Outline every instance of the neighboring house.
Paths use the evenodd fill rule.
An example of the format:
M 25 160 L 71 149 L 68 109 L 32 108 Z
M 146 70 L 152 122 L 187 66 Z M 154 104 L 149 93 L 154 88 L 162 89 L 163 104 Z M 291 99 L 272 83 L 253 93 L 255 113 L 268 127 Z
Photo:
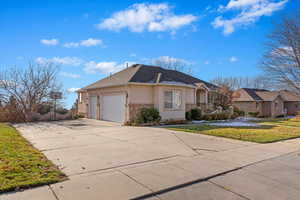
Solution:
M 280 91 L 271 91 L 260 89 L 243 88 L 234 92 L 233 97 L 233 105 L 239 109 L 249 113 L 250 112 L 258 112 L 258 116 L 265 117 L 274 117 L 283 115 L 287 114 L 292 115 L 296 114 L 300 109 L 300 97 L 293 93 L 289 91 L 284 90 Z
M 300 113 L 300 95 L 290 91 L 286 90 L 283 90 L 279 91 L 279 93 L 283 98 L 284 100 L 284 108 L 285 108 L 288 115 L 294 115 L 298 114 L 299 111 Z
M 120 122 L 122 123 L 134 120 L 140 109 L 144 107 L 148 108 L 153 107 L 158 109 L 163 120 L 180 120 L 185 119 L 185 112 L 198 106 L 202 108 L 208 108 L 214 104 L 214 98 L 217 91 L 218 87 L 212 84 L 178 71 L 165 69 L 160 67 L 136 64 L 132 66 L 83 88 L 78 91 L 78 113 L 82 114 L 89 118 Z

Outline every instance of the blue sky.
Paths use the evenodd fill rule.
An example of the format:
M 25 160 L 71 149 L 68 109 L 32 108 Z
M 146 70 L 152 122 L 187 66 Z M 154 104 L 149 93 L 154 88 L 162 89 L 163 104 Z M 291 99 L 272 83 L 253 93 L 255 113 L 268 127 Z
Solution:
M 51 62 L 60 65 L 61 70 L 59 77 L 63 83 L 65 90 L 80 88 L 104 77 L 123 68 L 125 63 L 150 63 L 154 59 L 162 59 L 166 56 L 188 62 L 191 66 L 193 75 L 204 80 L 210 80 L 217 76 L 254 76 L 260 73 L 258 63 L 261 58 L 266 40 L 266 36 L 272 29 L 274 24 L 282 17 L 300 11 L 300 1 L 296 0 L 211 0 L 191 1 L 187 0 L 165 1 L 125 1 L 117 0 L 113 1 L 85 0 L 51 0 L 35 1 L 31 0 L 23 1 L 12 0 L 1 2 L 0 15 L 1 38 L 0 43 L 0 67 L 16 66 L 24 69 L 29 61 L 40 63 Z M 71 106 L 75 99 L 75 93 L 67 93 L 66 106 Z

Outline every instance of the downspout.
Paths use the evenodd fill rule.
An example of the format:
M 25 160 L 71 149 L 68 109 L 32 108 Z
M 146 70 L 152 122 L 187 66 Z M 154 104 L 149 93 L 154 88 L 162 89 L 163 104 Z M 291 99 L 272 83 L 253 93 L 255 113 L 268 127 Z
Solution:
M 160 81 L 162 73 L 158 73 L 157 79 L 156 80 L 156 84 L 160 83 Z

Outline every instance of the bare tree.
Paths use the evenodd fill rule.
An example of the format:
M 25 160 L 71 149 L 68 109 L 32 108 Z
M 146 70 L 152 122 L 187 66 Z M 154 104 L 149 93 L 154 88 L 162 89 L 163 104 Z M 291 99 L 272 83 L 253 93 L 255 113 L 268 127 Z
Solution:
M 266 45 L 267 50 L 261 62 L 261 66 L 265 73 L 267 78 L 273 80 L 275 84 L 284 89 L 290 89 L 295 91 L 300 92 L 300 19 L 299 21 L 300 16 L 299 14 L 293 17 L 287 17 L 282 19 L 281 23 L 277 25 L 272 33 L 268 37 L 269 41 Z
M 189 74 L 191 71 L 191 67 L 190 69 L 191 63 L 183 59 L 176 58 L 167 56 L 161 56 L 161 57 L 154 59 L 151 62 L 151 64 L 162 67 L 168 69 L 184 72 L 188 72 Z
M 24 121 L 27 121 L 29 113 L 37 111 L 39 105 L 43 102 L 48 101 L 50 91 L 60 89 L 61 85 L 58 83 L 57 78 L 58 67 L 50 63 L 39 65 L 30 63 L 28 67 L 24 69 L 22 69 L 15 67 L 9 68 L 0 72 L 0 93 L 2 97 L 2 101 L 7 104 L 13 101 L 19 113 L 22 117 Z
M 216 77 L 215 79 L 211 80 L 211 82 L 220 87 L 227 87 L 231 90 L 235 90 L 241 88 L 248 88 L 267 89 L 275 89 L 272 85 L 269 79 L 267 79 L 263 76 L 257 76 L 255 77 Z

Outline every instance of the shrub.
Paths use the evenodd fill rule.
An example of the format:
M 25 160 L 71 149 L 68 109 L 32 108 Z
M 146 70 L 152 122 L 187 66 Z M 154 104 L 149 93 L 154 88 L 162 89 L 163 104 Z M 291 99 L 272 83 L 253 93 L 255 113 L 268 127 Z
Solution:
M 75 115 L 74 114 L 73 119 L 85 118 L 84 117 L 84 115 L 80 113 Z
M 62 108 L 57 108 L 56 111 L 56 113 L 58 113 L 63 115 L 68 113 L 68 109 Z
M 201 118 L 201 110 L 198 108 L 195 108 L 191 109 L 190 113 L 191 111 L 191 119 L 194 120 L 200 120 Z
M 245 112 L 241 110 L 240 110 L 236 107 L 235 106 L 233 111 L 235 112 L 233 113 L 239 116 L 245 116 Z
M 38 108 L 37 112 L 42 115 L 49 113 L 51 110 L 51 105 L 47 104 L 42 104 L 38 106 Z
M 185 114 L 186 120 L 191 121 L 192 119 L 192 115 L 191 111 L 187 111 Z
M 252 117 L 257 117 L 259 113 L 260 112 L 248 112 L 248 116 L 249 115 Z
M 240 116 L 244 116 L 245 115 L 240 115 L 236 112 L 234 112 L 232 116 L 231 114 L 231 119 L 235 119 Z
M 202 116 L 201 119 L 204 120 L 208 121 L 213 120 L 212 114 L 206 114 Z
M 230 114 L 228 113 L 222 112 L 224 113 L 220 113 L 208 114 L 203 115 L 201 119 L 209 121 L 212 120 L 226 120 L 231 118 Z
M 141 108 L 137 116 L 136 121 L 137 124 L 147 123 L 158 122 L 161 120 L 161 116 L 159 115 L 159 111 L 155 108 Z

